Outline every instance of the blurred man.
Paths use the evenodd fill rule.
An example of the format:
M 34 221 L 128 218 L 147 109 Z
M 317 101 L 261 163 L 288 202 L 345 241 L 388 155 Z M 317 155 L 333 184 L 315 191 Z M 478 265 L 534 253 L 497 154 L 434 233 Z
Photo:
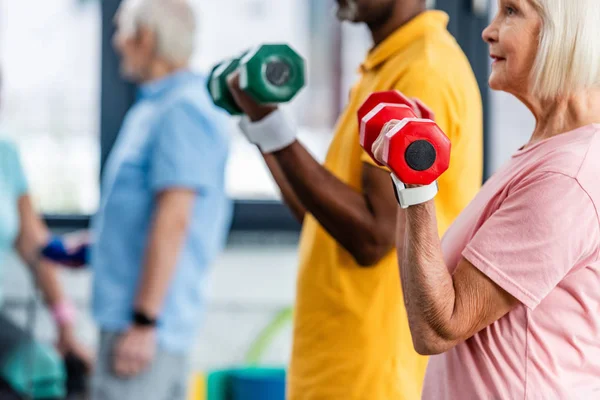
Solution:
M 435 198 L 439 230 L 442 234 L 476 193 L 482 183 L 482 111 L 481 98 L 473 72 L 466 57 L 447 29 L 448 16 L 440 11 L 426 11 L 425 0 L 338 0 L 338 18 L 364 24 L 370 29 L 374 44 L 361 66 L 361 78 L 351 91 L 349 103 L 339 121 L 324 166 L 320 165 L 295 138 L 295 130 L 281 110 L 259 105 L 239 89 L 239 78 L 233 75 L 229 82 L 236 100 L 247 115 L 240 124 L 247 137 L 262 149 L 269 167 L 282 192 L 283 198 L 303 224 L 301 243 L 292 358 L 289 372 L 288 397 L 292 400 L 363 400 L 419 399 L 426 366 L 426 358 L 418 355 L 413 348 L 406 312 L 404 308 L 394 245 L 396 223 L 404 223 L 404 213 L 398 213 L 389 172 L 377 167 L 359 145 L 357 110 L 371 92 L 394 89 L 421 100 L 433 110 L 437 123 L 452 141 L 452 157 L 449 170 L 439 179 L 439 195 Z
M 97 368 L 93 384 L 93 400 L 143 399 L 148 400 L 183 399 L 185 395 L 186 365 L 202 313 L 203 297 L 202 289 L 205 272 L 223 247 L 231 218 L 231 206 L 225 194 L 225 166 L 228 153 L 228 143 L 221 114 L 215 110 L 206 92 L 205 81 L 188 70 L 188 62 L 194 50 L 195 18 L 190 5 L 184 0 L 125 0 L 117 14 L 114 44 L 122 59 L 121 69 L 123 77 L 139 85 L 137 100 L 126 116 L 117 141 L 107 162 L 102 184 L 101 205 L 92 225 L 95 244 L 91 255 L 95 275 L 93 287 L 93 312 L 100 329 L 100 343 Z

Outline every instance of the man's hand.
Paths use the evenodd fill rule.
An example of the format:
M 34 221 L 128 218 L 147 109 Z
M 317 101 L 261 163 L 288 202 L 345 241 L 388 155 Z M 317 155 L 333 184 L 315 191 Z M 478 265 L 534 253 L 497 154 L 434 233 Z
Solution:
M 95 362 L 94 356 L 90 350 L 76 339 L 71 325 L 64 325 L 66 326 L 59 327 L 57 349 L 62 356 L 64 357 L 70 354 L 80 359 L 84 364 L 86 368 L 86 372 L 90 373 L 93 369 Z
M 122 335 L 117 342 L 114 351 L 113 367 L 116 374 L 123 378 L 132 377 L 142 372 L 151 362 L 154 358 L 156 351 L 156 330 L 151 327 L 141 327 L 133 325 L 126 331 Z
M 239 81 L 239 73 L 234 71 L 228 78 L 228 86 L 233 97 L 237 104 L 250 119 L 253 122 L 261 120 L 272 112 L 278 108 L 272 105 L 262 105 L 258 103 L 249 95 L 240 88 Z

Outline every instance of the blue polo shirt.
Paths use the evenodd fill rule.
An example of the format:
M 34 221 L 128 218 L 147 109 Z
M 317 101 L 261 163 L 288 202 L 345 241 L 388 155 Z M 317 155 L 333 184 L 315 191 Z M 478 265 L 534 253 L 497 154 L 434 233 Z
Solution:
M 211 103 L 205 85 L 205 78 L 188 71 L 181 71 L 162 79 L 142 86 L 135 103 L 126 115 L 117 140 L 107 161 L 101 186 L 101 199 L 99 209 L 92 222 L 92 232 L 95 240 L 91 253 L 91 263 L 94 271 L 93 290 L 93 314 L 101 330 L 120 331 L 128 328 L 141 274 L 157 193 L 170 188 L 187 188 L 195 191 L 196 198 L 186 238 L 159 317 L 158 341 L 160 347 L 173 352 L 186 352 L 193 343 L 202 315 L 204 300 L 203 288 L 207 271 L 224 246 L 230 225 L 232 205 L 225 192 L 225 172 L 228 150 L 227 116 Z

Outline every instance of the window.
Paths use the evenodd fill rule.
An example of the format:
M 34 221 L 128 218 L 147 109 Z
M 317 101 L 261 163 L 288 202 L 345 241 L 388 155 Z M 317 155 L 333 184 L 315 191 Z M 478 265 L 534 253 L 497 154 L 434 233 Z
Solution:
M 89 214 L 96 210 L 98 202 L 99 148 L 100 25 L 101 21 L 99 2 L 78 0 L 0 0 L 0 42 L 2 78 L 2 133 L 15 141 L 19 148 L 35 203 L 44 213 L 59 214 Z
M 251 47 L 264 43 L 288 43 L 305 59 L 307 66 L 307 84 L 297 96 L 285 108 L 289 109 L 300 128 L 300 138 L 317 159 L 323 160 L 331 138 L 333 124 L 339 113 L 339 98 L 346 102 L 347 94 L 336 93 L 342 80 L 341 73 L 341 52 L 334 51 L 338 26 L 333 13 L 333 2 L 320 0 L 195 0 L 199 22 L 198 47 L 192 63 L 195 69 L 208 73 L 213 65 L 225 59 L 234 57 Z M 240 199 L 278 199 L 278 191 L 258 151 L 244 139 L 232 123 L 232 150 L 228 173 L 228 190 L 232 197 Z

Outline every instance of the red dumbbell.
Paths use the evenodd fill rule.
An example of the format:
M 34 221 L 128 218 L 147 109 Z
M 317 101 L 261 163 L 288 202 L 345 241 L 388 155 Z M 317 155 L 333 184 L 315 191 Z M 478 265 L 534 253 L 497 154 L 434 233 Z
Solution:
M 358 120 L 360 143 L 363 148 L 376 163 L 381 166 L 382 164 L 376 160 L 372 152 L 372 148 L 373 144 L 380 134 L 386 123 L 392 120 L 401 120 L 407 118 L 417 118 L 414 109 L 415 105 L 408 98 L 398 91 L 392 90 L 372 93 L 361 106 L 358 111 Z
M 434 121 L 426 119 L 408 118 L 398 123 L 385 134 L 383 141 L 384 150 L 382 158 L 389 168 L 398 178 L 401 182 L 408 184 L 429 185 L 448 169 L 450 158 L 451 144 L 449 139 Z
M 359 109 L 358 115 L 360 122 L 360 144 L 374 160 L 371 148 L 374 142 L 380 134 L 385 125 L 392 120 L 400 121 L 385 134 L 383 160 L 393 173 L 403 182 L 407 184 L 428 185 L 437 179 L 449 167 L 450 141 L 433 120 L 416 117 L 417 115 L 433 117 L 433 113 L 419 101 L 410 101 L 398 91 L 374 92 Z
M 429 119 L 433 121 L 435 120 L 435 116 L 432 110 L 427 107 L 422 101 L 416 98 L 411 99 L 414 103 L 418 111 L 419 115 L 420 118 Z

